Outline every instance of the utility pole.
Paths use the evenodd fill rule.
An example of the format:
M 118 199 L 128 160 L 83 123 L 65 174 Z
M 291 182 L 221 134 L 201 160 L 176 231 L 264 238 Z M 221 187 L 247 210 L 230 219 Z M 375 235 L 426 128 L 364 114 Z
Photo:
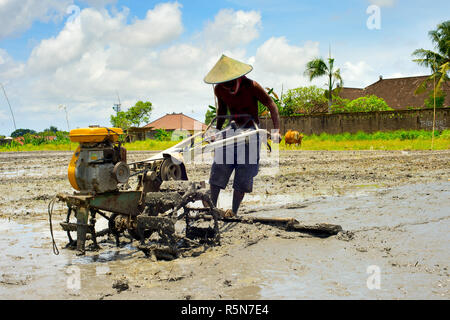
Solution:
M 118 103 L 116 104 L 114 104 L 113 110 L 117 111 L 116 112 L 116 117 L 121 110 L 121 104 L 119 94 L 116 90 L 116 92 L 118 99 Z
M 63 109 L 65 110 L 66 118 L 67 125 L 68 129 L 68 132 L 70 132 L 70 127 L 69 122 L 67 109 L 65 105 L 60 104 L 58 107 L 59 109 Z
M 15 131 L 16 130 L 17 130 L 16 124 L 13 112 L 8 98 L 4 87 L 3 84 L 0 83 L 1 86 L 6 99 L 9 106 L 13 121 Z

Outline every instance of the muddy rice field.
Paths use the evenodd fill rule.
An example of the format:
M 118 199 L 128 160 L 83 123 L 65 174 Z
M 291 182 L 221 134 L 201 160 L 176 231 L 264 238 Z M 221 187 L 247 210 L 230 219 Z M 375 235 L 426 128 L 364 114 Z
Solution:
M 259 175 L 255 179 L 254 192 L 246 196 L 240 211 L 240 216 L 271 217 L 292 217 L 305 224 L 327 223 L 341 225 L 344 231 L 334 236 L 322 238 L 299 232 L 289 232 L 275 227 L 259 224 L 220 223 L 221 246 L 204 245 L 186 255 L 171 261 L 155 261 L 146 257 L 137 247 L 137 242 L 122 236 L 122 246 L 117 248 L 113 240 L 104 236 L 100 242 L 101 250 L 87 252 L 85 256 L 77 256 L 74 251 L 64 248 L 68 238 L 59 225 L 65 218 L 66 209 L 62 203 L 57 203 L 53 217 L 54 236 L 61 254 L 53 255 L 47 209 L 50 200 L 59 192 L 73 192 L 67 179 L 67 169 L 71 152 L 0 153 L 0 299 L 336 299 L 450 299 L 449 261 L 450 176 L 450 150 L 436 151 L 282 151 L 278 161 L 263 161 Z M 187 165 L 189 180 L 202 181 L 208 179 L 210 166 L 206 164 Z M 218 207 L 231 208 L 231 187 L 220 195 Z M 151 156 L 152 152 L 129 152 L 130 161 L 141 160 Z M 98 228 L 107 221 L 98 220 Z

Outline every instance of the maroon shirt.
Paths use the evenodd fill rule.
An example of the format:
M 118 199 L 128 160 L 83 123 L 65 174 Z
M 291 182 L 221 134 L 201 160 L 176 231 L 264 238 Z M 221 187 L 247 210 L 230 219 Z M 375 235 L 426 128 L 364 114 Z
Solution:
M 268 107 L 274 122 L 274 127 L 279 127 L 279 121 L 278 110 L 272 99 L 262 87 L 255 81 L 243 76 L 240 86 L 236 94 L 231 94 L 230 90 L 219 84 L 215 86 L 215 93 L 218 99 L 218 106 L 217 115 L 227 115 L 227 108 L 231 115 L 242 115 L 246 114 L 250 115 L 257 124 L 259 124 L 258 109 L 258 101 L 267 107 Z M 249 119 L 236 117 L 235 120 L 238 125 L 242 125 Z M 219 119 L 217 122 L 217 129 L 221 129 L 223 122 Z

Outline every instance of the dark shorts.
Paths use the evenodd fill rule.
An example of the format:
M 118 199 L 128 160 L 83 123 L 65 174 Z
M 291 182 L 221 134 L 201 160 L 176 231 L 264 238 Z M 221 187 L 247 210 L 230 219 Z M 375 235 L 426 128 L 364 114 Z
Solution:
M 257 148 L 254 144 L 252 148 L 249 148 L 247 143 L 244 147 L 239 148 L 235 146 L 234 151 L 231 156 L 227 156 L 227 151 L 225 147 L 219 154 L 216 150 L 215 160 L 212 166 L 210 175 L 209 184 L 214 185 L 222 189 L 225 189 L 234 170 L 234 176 L 233 189 L 246 193 L 251 193 L 253 190 L 253 179 L 258 173 L 259 169 L 260 147 L 260 139 L 257 137 Z
M 259 168 L 259 164 L 218 164 L 214 162 L 211 169 L 209 184 L 225 189 L 229 181 L 231 175 L 234 170 L 235 172 L 233 186 L 235 190 L 246 193 L 251 193 L 253 189 L 253 178 L 257 175 Z

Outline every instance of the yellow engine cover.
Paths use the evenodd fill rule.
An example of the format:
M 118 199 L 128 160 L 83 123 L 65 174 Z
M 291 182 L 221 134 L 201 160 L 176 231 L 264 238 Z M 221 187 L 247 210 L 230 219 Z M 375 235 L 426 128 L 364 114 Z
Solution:
M 72 142 L 87 143 L 92 143 L 101 142 L 107 139 L 113 142 L 117 142 L 119 138 L 119 135 L 123 134 L 123 130 L 120 128 L 118 128 L 92 127 L 94 128 L 86 128 L 74 129 L 70 131 L 69 137 Z
M 80 191 L 80 188 L 77 183 L 76 180 L 75 172 L 76 168 L 76 163 L 78 159 L 80 154 L 81 148 L 79 145 L 78 147 L 73 155 L 68 168 L 68 178 L 71 185 L 74 189 Z

